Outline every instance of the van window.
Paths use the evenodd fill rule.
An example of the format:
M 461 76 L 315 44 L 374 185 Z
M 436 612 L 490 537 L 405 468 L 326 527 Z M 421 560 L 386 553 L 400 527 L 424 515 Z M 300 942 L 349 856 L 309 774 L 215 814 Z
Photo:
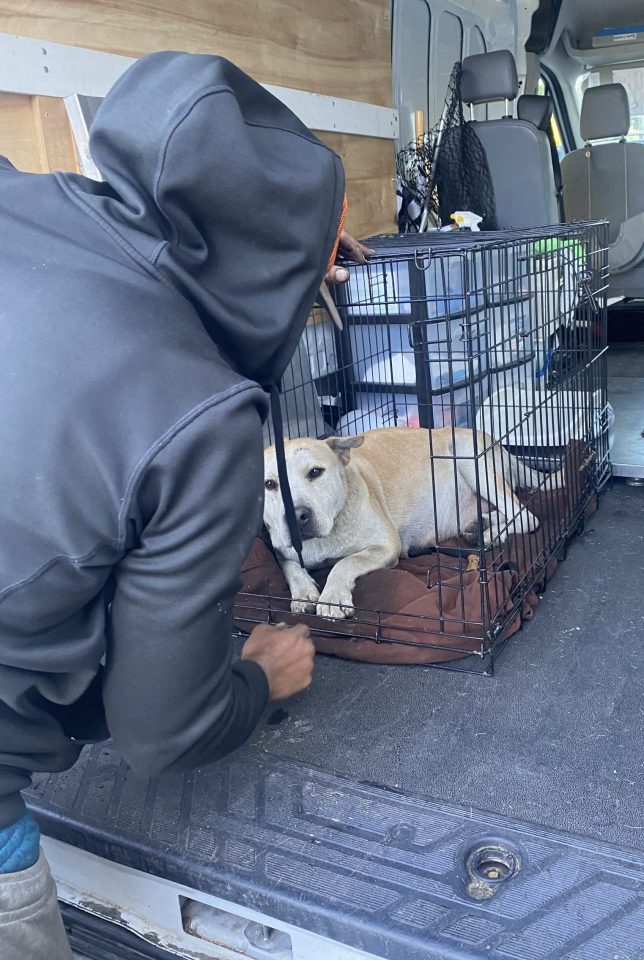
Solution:
M 461 18 L 445 10 L 440 16 L 436 40 L 434 47 L 434 52 L 436 59 L 435 68 L 436 86 L 435 91 L 434 120 L 438 119 L 442 111 L 450 76 L 455 62 L 462 60 L 463 52 L 463 26 Z
M 482 31 L 478 26 L 474 25 L 469 31 L 469 49 L 468 56 L 487 52 L 487 46 Z
M 631 126 L 627 135 L 628 140 L 644 142 L 644 65 L 601 68 L 601 72 L 594 71 L 580 75 L 577 79 L 575 85 L 575 90 L 580 107 L 584 91 L 589 87 L 612 82 L 623 84 L 627 92 L 629 100 L 631 117 Z
M 420 109 L 424 113 L 426 127 L 432 123 L 433 97 L 430 101 L 429 64 L 431 17 L 429 5 L 425 0 L 405 0 L 394 4 L 393 19 L 393 71 L 396 90 L 396 101 L 399 111 L 400 132 L 399 139 L 401 145 L 410 142 L 415 136 L 414 119 L 414 112 Z

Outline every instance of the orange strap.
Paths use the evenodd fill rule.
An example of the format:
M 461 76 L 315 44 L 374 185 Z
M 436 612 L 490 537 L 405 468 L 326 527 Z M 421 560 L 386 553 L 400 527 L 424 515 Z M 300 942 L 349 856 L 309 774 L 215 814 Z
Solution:
M 329 262 L 327 266 L 327 270 L 330 270 L 333 266 L 335 262 L 342 232 L 343 231 L 347 213 L 347 198 L 345 193 L 343 200 L 343 203 L 341 215 L 336 237 L 334 245 Z

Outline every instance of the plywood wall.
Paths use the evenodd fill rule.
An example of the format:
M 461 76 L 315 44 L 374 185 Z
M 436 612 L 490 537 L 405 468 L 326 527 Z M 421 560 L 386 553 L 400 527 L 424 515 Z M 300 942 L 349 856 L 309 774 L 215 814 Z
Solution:
M 390 232 L 397 229 L 394 218 L 395 202 L 395 185 L 393 181 L 394 155 L 394 142 L 390 141 L 320 132 L 318 136 L 342 157 L 345 169 L 348 206 L 347 226 L 355 236 L 364 237 L 381 232 Z
M 3 32 L 35 37 L 133 56 L 162 49 L 174 49 L 218 54 L 227 57 L 261 81 L 387 105 L 391 103 L 389 0 L 0 0 L 0 28 Z
M 134 56 L 160 49 L 178 49 L 219 54 L 228 57 L 260 81 L 384 105 L 391 104 L 389 0 L 169 0 L 0 0 L 0 31 Z M 341 155 L 346 168 L 350 228 L 358 237 L 392 227 L 394 222 L 393 149 L 392 141 L 323 133 L 322 138 Z M 16 153 L 29 152 L 26 140 Z M 0 139 L 2 134 L 2 108 L 0 104 Z
M 32 97 L 0 93 L 0 153 L 8 157 L 15 166 L 24 171 L 38 173 L 58 170 L 79 171 L 77 156 L 63 101 L 55 98 L 38 96 Z

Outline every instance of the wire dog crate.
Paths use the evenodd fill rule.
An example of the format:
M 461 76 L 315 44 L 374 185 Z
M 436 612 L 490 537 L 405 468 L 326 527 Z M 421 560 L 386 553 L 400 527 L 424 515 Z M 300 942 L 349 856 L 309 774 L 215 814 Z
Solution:
M 610 475 L 609 434 L 612 413 L 606 397 L 606 351 L 607 227 L 601 221 L 499 233 L 437 233 L 372 237 L 367 243 L 375 252 L 365 267 L 349 263 L 350 280 L 335 292 L 344 329 L 338 330 L 324 311 L 315 309 L 281 387 L 286 437 L 347 437 L 387 427 L 427 429 L 427 459 L 419 483 L 433 492 L 435 543 L 417 544 L 416 556 L 404 556 L 396 569 L 371 572 L 356 582 L 351 619 L 305 614 L 293 618 L 310 624 L 318 648 L 346 657 L 383 662 L 429 663 L 449 668 L 491 672 L 496 654 L 529 613 L 573 536 L 582 526 Z M 245 568 L 243 590 L 236 599 L 235 620 L 242 629 L 257 622 L 289 620 L 291 598 L 274 559 L 267 553 Z M 465 525 L 464 476 L 475 495 L 475 514 Z M 439 514 L 446 495 L 457 516 L 451 528 Z M 273 439 L 267 426 L 266 444 Z

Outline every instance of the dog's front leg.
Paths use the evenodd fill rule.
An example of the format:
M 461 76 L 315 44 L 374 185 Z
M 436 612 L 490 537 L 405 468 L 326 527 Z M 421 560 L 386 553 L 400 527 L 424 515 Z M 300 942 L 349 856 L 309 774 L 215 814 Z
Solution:
M 316 609 L 318 616 L 333 619 L 351 618 L 354 614 L 353 591 L 356 580 L 363 575 L 377 570 L 395 566 L 399 558 L 399 548 L 371 547 L 342 559 L 333 567 L 318 601 Z
M 316 613 L 316 602 L 320 595 L 319 588 L 308 572 L 297 562 L 289 560 L 281 560 L 280 565 L 292 597 L 291 610 L 293 614 Z

